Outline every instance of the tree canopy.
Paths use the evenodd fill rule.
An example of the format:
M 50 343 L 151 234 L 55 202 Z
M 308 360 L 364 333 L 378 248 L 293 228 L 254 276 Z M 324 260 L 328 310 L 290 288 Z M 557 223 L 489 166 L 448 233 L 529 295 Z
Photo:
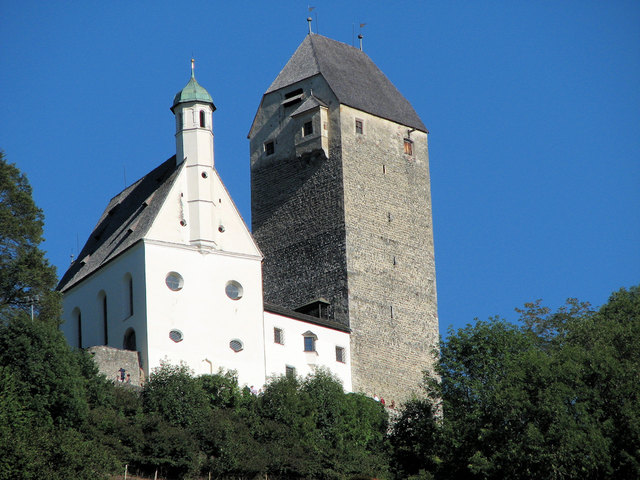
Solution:
M 640 315 L 640 288 L 634 287 L 614 293 L 600 311 L 592 311 L 589 305 L 572 299 L 555 313 L 535 301 L 518 310 L 521 316 L 519 325 L 510 324 L 498 318 L 478 322 L 450 334 L 447 340 L 441 342 L 437 376 L 425 378 L 426 397 L 409 402 L 395 426 L 391 440 L 394 447 L 394 467 L 400 477 L 418 476 L 448 479 L 481 479 L 522 478 L 573 479 L 640 478 Z
M 58 321 L 61 311 L 59 294 L 54 291 L 57 281 L 55 269 L 48 261 L 39 247 L 42 240 L 44 216 L 42 212 L 35 204 L 32 197 L 32 191 L 26 176 L 14 165 L 7 162 L 4 152 L 0 152 L 0 320 L 4 320 L 16 315 L 20 312 L 29 312 L 33 306 L 35 315 L 46 321 Z

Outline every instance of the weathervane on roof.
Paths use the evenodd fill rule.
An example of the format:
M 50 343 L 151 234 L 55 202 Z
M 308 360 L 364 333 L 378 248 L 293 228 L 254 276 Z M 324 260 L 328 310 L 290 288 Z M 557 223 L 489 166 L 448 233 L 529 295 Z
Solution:
M 311 22 L 313 21 L 311 16 L 310 15 L 307 19 L 309 30 L 309 34 L 313 33 L 312 32 Z M 318 33 L 318 16 L 316 11 L 315 15 L 316 27 L 316 33 Z M 310 14 L 315 8 L 314 6 L 309 6 L 308 4 L 308 10 Z
M 359 42 L 359 46 L 361 51 L 363 51 L 363 40 L 362 29 L 365 25 L 366 27 L 366 23 L 361 23 L 359 24 L 360 28 L 360 32 L 358 36 Z

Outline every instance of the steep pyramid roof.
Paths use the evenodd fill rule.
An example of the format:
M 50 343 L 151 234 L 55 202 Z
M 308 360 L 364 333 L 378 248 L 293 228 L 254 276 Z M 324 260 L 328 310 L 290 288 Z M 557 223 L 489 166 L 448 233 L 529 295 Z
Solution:
M 73 262 L 60 281 L 57 289 L 64 292 L 126 250 L 146 235 L 166 197 L 181 167 L 176 165 L 175 155 L 111 199 L 105 210 L 79 255 L 77 260 Z
M 285 87 L 301 80 L 320 74 L 324 77 L 340 103 L 427 133 L 427 129 L 411 105 L 367 55 L 358 49 L 348 45 L 317 34 L 308 34 L 266 92 L 267 94 Z

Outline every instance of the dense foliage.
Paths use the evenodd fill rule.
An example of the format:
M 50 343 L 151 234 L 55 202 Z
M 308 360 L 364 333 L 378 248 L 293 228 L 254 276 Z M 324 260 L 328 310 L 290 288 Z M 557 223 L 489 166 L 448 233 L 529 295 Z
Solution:
M 340 384 L 323 370 L 305 379 L 284 377 L 272 379 L 258 396 L 240 387 L 232 371 L 194 378 L 186 367 L 167 364 L 156 370 L 142 389 L 107 382 L 84 352 L 70 349 L 58 328 L 60 297 L 54 292 L 55 272 L 38 247 L 42 239 L 42 214 L 33 202 L 26 178 L 0 154 L 0 479 L 101 479 L 128 470 L 151 477 L 157 471 L 162 478 L 307 479 L 531 479 L 640 479 L 640 287 L 619 290 L 597 313 L 573 299 L 555 313 L 535 302 L 524 306 L 518 326 L 494 318 L 454 332 L 441 342 L 436 377 L 425 376 L 425 395 L 405 404 L 388 434 L 387 412 L 381 404 L 360 394 L 345 394 Z
M 57 321 L 61 312 L 59 294 L 53 290 L 57 282 L 55 268 L 49 264 L 39 246 L 42 241 L 43 225 L 44 220 L 42 212 L 34 203 L 31 188 L 26 178 L 14 165 L 7 162 L 4 152 L 0 151 L 0 321 L 16 315 L 20 312 L 30 312 L 32 308 L 41 320 Z
M 194 378 L 185 366 L 165 365 L 158 369 L 141 391 L 114 385 L 98 375 L 92 361 L 83 352 L 70 350 L 58 329 L 44 322 L 32 321 L 26 316 L 0 324 L 0 479 L 87 479 L 106 478 L 128 466 L 129 471 L 153 477 L 156 470 L 162 478 L 206 478 L 210 472 L 213 478 L 251 478 L 266 474 L 271 478 L 344 479 L 359 475 L 384 477 L 388 464 L 386 434 L 387 418 L 382 405 L 361 395 L 343 393 L 341 385 L 327 373 L 320 372 L 303 380 L 283 377 L 272 380 L 260 396 L 239 388 L 236 377 L 228 372 Z
M 426 397 L 407 404 L 391 435 L 394 468 L 399 478 L 480 479 L 577 479 L 640 479 L 640 287 L 613 293 L 608 303 L 595 313 L 588 305 L 572 300 L 555 313 L 535 302 L 524 306 L 519 327 L 497 319 L 482 321 L 450 334 L 440 345 L 439 378 L 425 378 Z

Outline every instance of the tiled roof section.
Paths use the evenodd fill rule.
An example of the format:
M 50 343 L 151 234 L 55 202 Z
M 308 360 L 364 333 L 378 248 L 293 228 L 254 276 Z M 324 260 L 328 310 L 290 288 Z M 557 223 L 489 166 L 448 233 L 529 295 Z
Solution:
M 136 182 L 111 199 L 103 214 L 77 258 L 63 276 L 56 288 L 60 291 L 64 291 L 70 288 L 119 255 L 145 236 L 162 205 L 179 171 L 174 156 L 166 161 Z
M 311 95 L 289 116 L 293 117 L 300 114 L 308 111 L 318 107 L 319 106 L 327 107 L 327 104 L 313 95 Z
M 326 319 L 316 317 L 298 312 L 273 304 L 267 303 L 265 302 L 263 306 L 265 311 L 313 324 L 322 326 L 349 333 L 351 333 L 351 329 L 343 324 Z
M 411 105 L 382 72 L 365 53 L 353 47 L 317 34 L 309 34 L 303 41 L 267 91 L 267 94 L 320 73 L 324 77 L 340 103 L 427 133 L 427 129 Z

